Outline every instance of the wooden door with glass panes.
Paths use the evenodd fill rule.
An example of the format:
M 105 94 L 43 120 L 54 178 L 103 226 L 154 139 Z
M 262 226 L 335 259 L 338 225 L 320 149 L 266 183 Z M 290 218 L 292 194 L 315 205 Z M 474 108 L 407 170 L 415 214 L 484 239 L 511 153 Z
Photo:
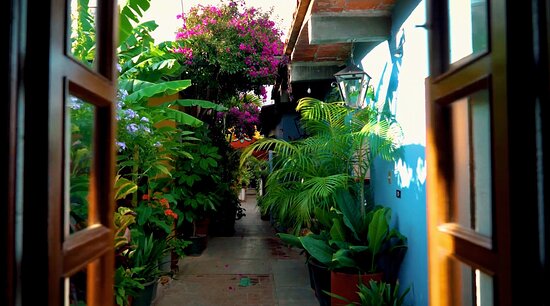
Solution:
M 548 102 L 548 6 L 542 1 L 462 0 L 428 1 L 428 23 L 430 50 L 430 77 L 426 78 L 427 106 L 427 162 L 428 168 L 427 194 L 429 257 L 429 293 L 430 305 L 482 305 L 543 305 L 545 281 L 543 263 L 548 257 L 545 221 L 549 214 L 542 202 L 544 198 L 544 185 L 542 164 L 544 148 L 541 144 L 544 139 L 542 114 Z
M 104 306 L 113 305 L 114 262 L 113 217 L 114 138 L 116 91 L 116 68 L 115 45 L 118 28 L 116 15 L 118 11 L 115 0 L 90 1 L 90 9 L 86 18 L 75 18 L 74 12 L 80 4 L 89 1 L 69 0 L 14 1 L 16 8 L 14 14 L 20 27 L 15 37 L 16 51 L 14 55 L 22 69 L 17 98 L 17 145 L 13 147 L 17 153 L 18 167 L 16 174 L 16 199 L 14 209 L 19 217 L 15 219 L 15 236 L 11 238 L 15 245 L 16 276 L 19 280 L 12 300 L 18 305 L 89 305 Z M 83 57 L 73 49 L 77 40 L 90 46 L 89 56 Z M 85 32 L 77 31 L 85 23 L 96 26 Z

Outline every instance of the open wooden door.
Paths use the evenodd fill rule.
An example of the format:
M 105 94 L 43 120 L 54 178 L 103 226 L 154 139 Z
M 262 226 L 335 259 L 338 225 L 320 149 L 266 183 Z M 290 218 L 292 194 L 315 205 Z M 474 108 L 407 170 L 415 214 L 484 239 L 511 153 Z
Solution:
M 549 212 L 548 197 L 544 197 L 548 184 L 544 177 L 548 172 L 548 136 L 543 133 L 548 124 L 543 119 L 548 113 L 548 8 L 545 1 L 464 0 L 428 1 L 430 52 L 430 77 L 426 80 L 427 92 L 427 145 L 428 179 L 427 185 L 430 305 L 545 305 L 548 301 L 548 254 L 548 230 Z
M 11 27 L 2 30 L 8 46 L 5 61 L 9 78 L 3 116 L 9 122 L 2 127 L 5 143 L 2 164 L 7 179 L 3 228 L 7 255 L 3 261 L 2 280 L 6 284 L 0 304 L 5 305 L 113 305 L 113 288 L 114 255 L 113 226 L 114 129 L 115 125 L 116 81 L 115 34 L 118 30 L 116 0 L 97 1 L 98 6 L 92 14 L 95 19 L 97 37 L 96 58 L 92 66 L 79 62 L 71 52 L 71 5 L 76 5 L 79 1 L 61 0 L 44 0 L 38 1 L 10 0 L 2 16 L 11 22 Z M 76 117 L 74 109 L 78 109 L 92 122 L 86 130 L 73 130 Z M 74 201 L 79 198 L 78 216 L 85 216 L 76 228 Z M 75 157 L 73 147 L 87 145 L 86 153 Z M 79 180 L 72 180 L 76 163 L 82 165 Z M 79 157 L 87 159 L 84 164 Z

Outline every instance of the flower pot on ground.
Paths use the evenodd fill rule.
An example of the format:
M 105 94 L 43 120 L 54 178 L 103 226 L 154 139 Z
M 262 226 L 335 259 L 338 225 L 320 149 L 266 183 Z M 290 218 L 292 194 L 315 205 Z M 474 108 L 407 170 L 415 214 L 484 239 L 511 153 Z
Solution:
M 195 235 L 198 236 L 207 236 L 209 232 L 210 217 L 205 217 L 195 221 Z
M 379 272 L 380 273 L 361 274 L 357 272 L 334 271 L 334 270 L 330 272 L 330 292 L 338 295 L 340 299 L 334 295 L 330 297 L 332 306 L 339 306 L 348 305 L 351 303 L 356 303 L 360 302 L 360 297 L 357 292 L 359 284 L 368 284 L 371 280 L 377 282 L 382 281 L 383 273 Z M 346 300 L 342 300 L 343 297 Z
M 331 292 L 331 271 L 324 265 L 320 263 L 316 260 L 311 257 L 307 262 L 313 283 L 313 287 L 315 294 L 320 306 L 331 306 L 331 298 L 327 292 Z
M 154 299 L 157 288 L 158 280 L 156 279 L 143 284 L 145 288 L 141 290 L 133 297 L 132 306 L 151 306 Z
M 121 264 L 117 269 L 115 275 L 115 283 L 118 286 L 119 296 L 117 296 L 117 304 L 122 305 L 128 304 L 123 297 L 132 296 L 132 305 L 150 305 L 156 291 L 156 284 L 161 275 L 168 274 L 159 268 L 159 262 L 169 251 L 166 240 L 162 239 L 155 239 L 152 234 L 146 236 L 138 231 L 132 232 L 132 243 L 126 251 L 122 253 L 123 258 L 120 258 Z
M 185 239 L 191 242 L 185 249 L 185 251 L 186 255 L 191 256 L 197 256 L 201 255 L 206 248 L 207 246 L 207 242 L 208 240 L 206 235 L 199 235 L 195 236 L 192 236 Z
M 308 254 L 331 271 L 331 282 L 330 293 L 339 296 L 343 296 L 352 301 L 360 301 L 357 292 L 358 274 L 378 274 L 376 278 L 392 284 L 396 284 L 398 271 L 407 249 L 406 238 L 395 229 L 390 229 L 391 210 L 385 207 L 377 206 L 368 208 L 366 214 L 357 214 L 361 211 L 358 202 L 346 191 L 337 191 L 335 199 L 335 206 L 329 212 L 318 208 L 315 212 L 316 222 L 320 223 L 322 230 L 317 234 L 310 232 L 303 236 L 297 236 L 290 234 L 278 233 L 279 237 L 290 245 L 305 249 Z M 344 278 L 332 279 L 332 272 L 345 272 L 349 275 L 333 274 Z
M 386 282 L 382 281 L 369 280 L 367 283 L 361 282 L 356 289 L 361 300 L 352 303 L 355 305 L 368 306 L 385 306 L 389 305 L 394 306 L 403 306 L 407 301 L 405 300 L 411 288 L 410 286 L 401 292 L 399 283 L 392 285 Z M 333 296 L 346 305 L 353 302 L 343 297 Z

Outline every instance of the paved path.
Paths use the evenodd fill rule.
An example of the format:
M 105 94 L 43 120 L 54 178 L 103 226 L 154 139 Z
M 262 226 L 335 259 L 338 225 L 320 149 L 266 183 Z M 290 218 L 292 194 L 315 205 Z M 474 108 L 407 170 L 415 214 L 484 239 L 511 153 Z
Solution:
M 242 204 L 246 211 L 246 216 L 236 222 L 236 234 L 232 237 L 210 237 L 205 251 L 199 256 L 187 256 L 179 261 L 180 272 L 167 285 L 162 287 L 156 300 L 155 306 L 176 306 L 180 305 L 199 306 L 251 305 L 278 306 L 315 306 L 319 305 L 311 288 L 304 257 L 298 250 L 288 248 L 280 243 L 268 221 L 261 220 L 256 204 L 255 192 L 248 190 L 246 200 Z

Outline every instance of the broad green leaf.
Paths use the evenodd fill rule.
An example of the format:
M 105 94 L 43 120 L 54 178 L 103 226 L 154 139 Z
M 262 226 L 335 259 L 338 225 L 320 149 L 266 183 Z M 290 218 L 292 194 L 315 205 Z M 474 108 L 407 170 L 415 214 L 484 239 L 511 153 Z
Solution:
M 331 263 L 334 250 L 329 246 L 327 242 L 322 240 L 316 239 L 308 235 L 300 238 L 300 239 L 305 250 L 313 257 L 321 263 L 327 265 Z
M 130 93 L 126 98 L 124 102 L 130 103 L 139 102 L 143 102 L 150 98 L 164 95 L 168 96 L 179 92 L 192 85 L 190 80 L 184 80 L 170 81 L 159 83 L 152 83 L 134 79 L 126 80 L 119 80 L 119 86 L 123 89 Z
M 368 246 L 356 245 L 351 245 L 353 246 L 349 246 L 349 249 L 354 252 L 357 253 L 359 253 L 364 252 L 369 250 L 369 248 Z
M 337 268 L 346 267 L 351 267 L 355 268 L 358 267 L 358 263 L 353 259 L 350 257 L 352 254 L 349 250 L 341 249 L 339 249 L 333 254 L 332 263 L 334 267 L 339 267 Z
M 345 230 L 342 223 L 340 219 L 334 218 L 333 220 L 333 224 L 330 230 L 331 239 L 333 240 L 342 241 L 346 241 L 346 237 Z
M 179 123 L 195 127 L 201 126 L 204 122 L 200 120 L 193 116 L 181 111 L 172 109 L 170 108 L 165 109 L 168 118 L 173 120 Z
M 122 42 L 130 35 L 134 26 L 132 22 L 138 23 L 140 17 L 143 17 L 144 12 L 148 10 L 150 6 L 150 0 L 128 0 L 125 5 L 122 9 L 119 15 L 119 41 Z
M 174 100 L 173 104 L 185 107 L 194 106 L 198 106 L 204 108 L 212 109 L 219 112 L 228 110 L 227 109 L 227 108 L 222 105 L 211 102 L 206 100 L 188 99 L 179 99 L 175 101 Z
M 391 213 L 390 208 L 380 208 L 375 211 L 372 219 L 369 225 L 369 229 L 367 235 L 369 244 L 368 245 L 374 257 L 378 254 L 389 232 L 389 226 L 387 218 L 387 212 Z
M 154 218 L 152 218 L 148 221 L 152 223 L 153 223 L 164 230 L 167 233 L 165 234 L 169 234 L 171 233 L 171 229 L 169 225 L 165 222 Z
M 167 175 L 171 177 L 172 175 L 170 171 L 169 171 L 167 167 L 161 164 L 154 164 L 153 167 L 155 169 L 161 173 Z
M 151 215 L 152 215 L 152 208 L 148 206 L 141 206 L 139 207 L 138 216 L 138 221 L 137 219 L 138 224 L 142 225 L 146 223 Z
M 343 215 L 343 220 L 345 224 L 351 231 L 355 238 L 355 239 L 360 240 L 359 233 L 361 232 L 362 224 L 363 219 L 361 215 L 361 211 L 359 206 L 357 200 L 353 199 L 349 193 L 350 192 L 341 191 L 336 194 L 338 207 Z
M 115 181 L 114 192 L 115 190 L 115 200 L 123 199 L 124 198 L 128 195 L 133 193 L 137 191 L 137 185 L 133 182 L 127 179 L 122 177 L 119 175 L 117 175 Z
M 285 243 L 292 246 L 302 249 L 304 249 L 304 248 L 300 239 L 296 236 L 291 234 L 283 233 L 277 233 L 277 236 Z

